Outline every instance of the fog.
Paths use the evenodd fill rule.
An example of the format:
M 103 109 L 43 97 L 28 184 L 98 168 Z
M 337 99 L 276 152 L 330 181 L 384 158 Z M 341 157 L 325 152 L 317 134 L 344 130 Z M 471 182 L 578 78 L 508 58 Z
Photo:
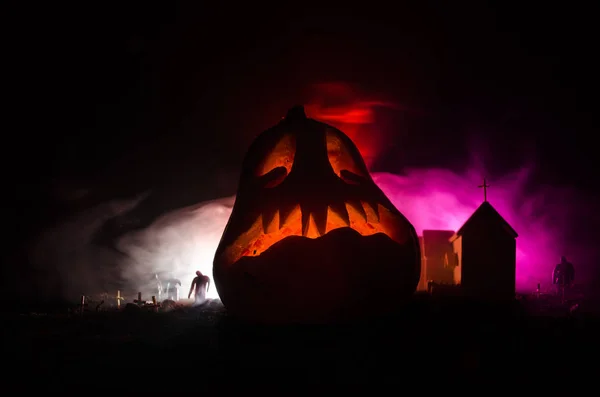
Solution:
M 63 295 L 72 299 L 82 294 L 116 291 L 117 286 L 150 294 L 155 285 L 154 274 L 173 276 L 182 282 L 182 296 L 186 295 L 196 269 L 212 277 L 212 265 L 214 254 L 232 209 L 235 197 L 220 198 L 170 212 L 159 217 L 147 228 L 127 233 L 115 242 L 115 250 L 99 246 L 92 241 L 93 234 L 108 220 L 131 210 L 142 200 L 141 196 L 128 201 L 111 201 L 79 214 L 43 234 L 35 245 L 31 257 L 37 269 L 54 269 L 54 272 L 42 272 L 38 274 L 55 274 L 43 283 L 48 289 L 60 287 Z M 526 187 L 532 170 L 524 168 L 520 171 L 489 179 L 488 200 L 513 227 L 519 235 L 517 239 L 517 289 L 532 290 L 538 282 L 547 284 L 553 267 L 561 255 L 565 255 L 581 268 L 589 262 L 588 251 L 571 236 L 574 228 L 573 219 L 584 208 L 577 205 L 577 194 L 570 188 L 545 187 L 529 193 Z M 373 173 L 373 178 L 394 204 L 414 225 L 419 234 L 425 229 L 458 230 L 483 200 L 483 191 L 477 187 L 481 182 L 482 171 L 474 168 L 462 174 L 443 169 L 409 169 L 402 175 L 387 173 Z M 219 298 L 216 289 L 212 285 L 206 297 Z

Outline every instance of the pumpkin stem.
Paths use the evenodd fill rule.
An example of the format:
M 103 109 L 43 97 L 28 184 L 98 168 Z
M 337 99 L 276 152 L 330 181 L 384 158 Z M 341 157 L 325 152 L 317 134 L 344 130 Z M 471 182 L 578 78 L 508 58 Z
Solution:
M 287 114 L 286 117 L 287 120 L 302 119 L 306 119 L 307 117 L 305 113 L 304 106 L 302 105 L 297 105 L 289 109 Z

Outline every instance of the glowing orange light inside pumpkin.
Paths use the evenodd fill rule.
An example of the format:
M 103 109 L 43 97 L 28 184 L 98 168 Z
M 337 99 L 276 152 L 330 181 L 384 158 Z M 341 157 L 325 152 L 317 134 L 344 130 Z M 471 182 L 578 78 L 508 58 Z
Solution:
M 257 176 L 263 176 L 275 168 L 280 167 L 286 167 L 288 175 L 290 173 L 294 161 L 295 153 L 295 147 L 296 143 L 293 134 L 287 134 L 280 139 L 272 150 L 264 159 L 258 169 Z
M 227 259 L 227 263 L 232 264 L 244 256 L 259 256 L 277 242 L 289 236 L 303 236 L 302 227 L 300 205 L 291 212 L 280 229 L 280 217 L 278 212 L 265 230 L 260 216 L 248 231 L 239 237 L 224 253 Z M 391 239 L 401 244 L 405 243 L 407 237 L 406 231 L 395 226 L 399 223 L 394 219 L 395 215 L 381 205 L 377 205 L 377 211 L 367 203 L 363 202 L 361 204 L 367 218 L 351 205 L 346 204 L 350 222 L 349 225 L 338 215 L 329 208 L 327 214 L 327 222 L 326 233 L 342 227 L 350 227 L 365 236 L 381 233 L 388 235 Z M 318 231 L 311 216 L 308 229 L 305 237 L 314 239 L 321 236 Z
M 334 134 L 329 130 L 326 135 L 328 156 L 332 169 L 338 177 L 341 177 L 341 171 L 346 170 L 360 176 L 365 176 L 357 165 L 342 141 Z

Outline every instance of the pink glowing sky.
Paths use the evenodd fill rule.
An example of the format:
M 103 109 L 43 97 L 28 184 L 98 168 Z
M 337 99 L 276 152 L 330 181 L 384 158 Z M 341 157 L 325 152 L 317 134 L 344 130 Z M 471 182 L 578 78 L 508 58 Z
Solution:
M 569 256 L 569 250 L 565 247 L 562 229 L 557 224 L 563 225 L 565 220 L 560 218 L 561 213 L 556 211 L 556 206 L 545 202 L 546 194 L 542 193 L 529 195 L 525 194 L 525 185 L 530 174 L 529 170 L 524 169 L 499 178 L 488 180 L 488 200 L 519 234 L 517 241 L 517 289 L 532 289 L 539 282 L 546 285 L 554 265 L 562 254 Z M 474 168 L 461 175 L 445 169 L 418 169 L 408 170 L 404 176 L 385 173 L 374 173 L 373 177 L 375 181 L 397 207 L 413 224 L 420 235 L 424 229 L 458 230 L 483 201 L 483 192 L 480 188 L 482 172 Z M 557 193 L 553 193 L 553 197 L 558 198 Z

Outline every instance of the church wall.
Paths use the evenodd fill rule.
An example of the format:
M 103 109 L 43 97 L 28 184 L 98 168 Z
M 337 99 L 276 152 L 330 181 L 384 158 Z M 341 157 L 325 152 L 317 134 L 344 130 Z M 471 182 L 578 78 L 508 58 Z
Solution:
M 483 228 L 475 228 L 462 236 L 461 282 L 464 292 L 468 295 L 494 299 L 513 299 L 515 292 L 516 246 L 516 240 L 505 232 L 501 227 L 485 227 Z

